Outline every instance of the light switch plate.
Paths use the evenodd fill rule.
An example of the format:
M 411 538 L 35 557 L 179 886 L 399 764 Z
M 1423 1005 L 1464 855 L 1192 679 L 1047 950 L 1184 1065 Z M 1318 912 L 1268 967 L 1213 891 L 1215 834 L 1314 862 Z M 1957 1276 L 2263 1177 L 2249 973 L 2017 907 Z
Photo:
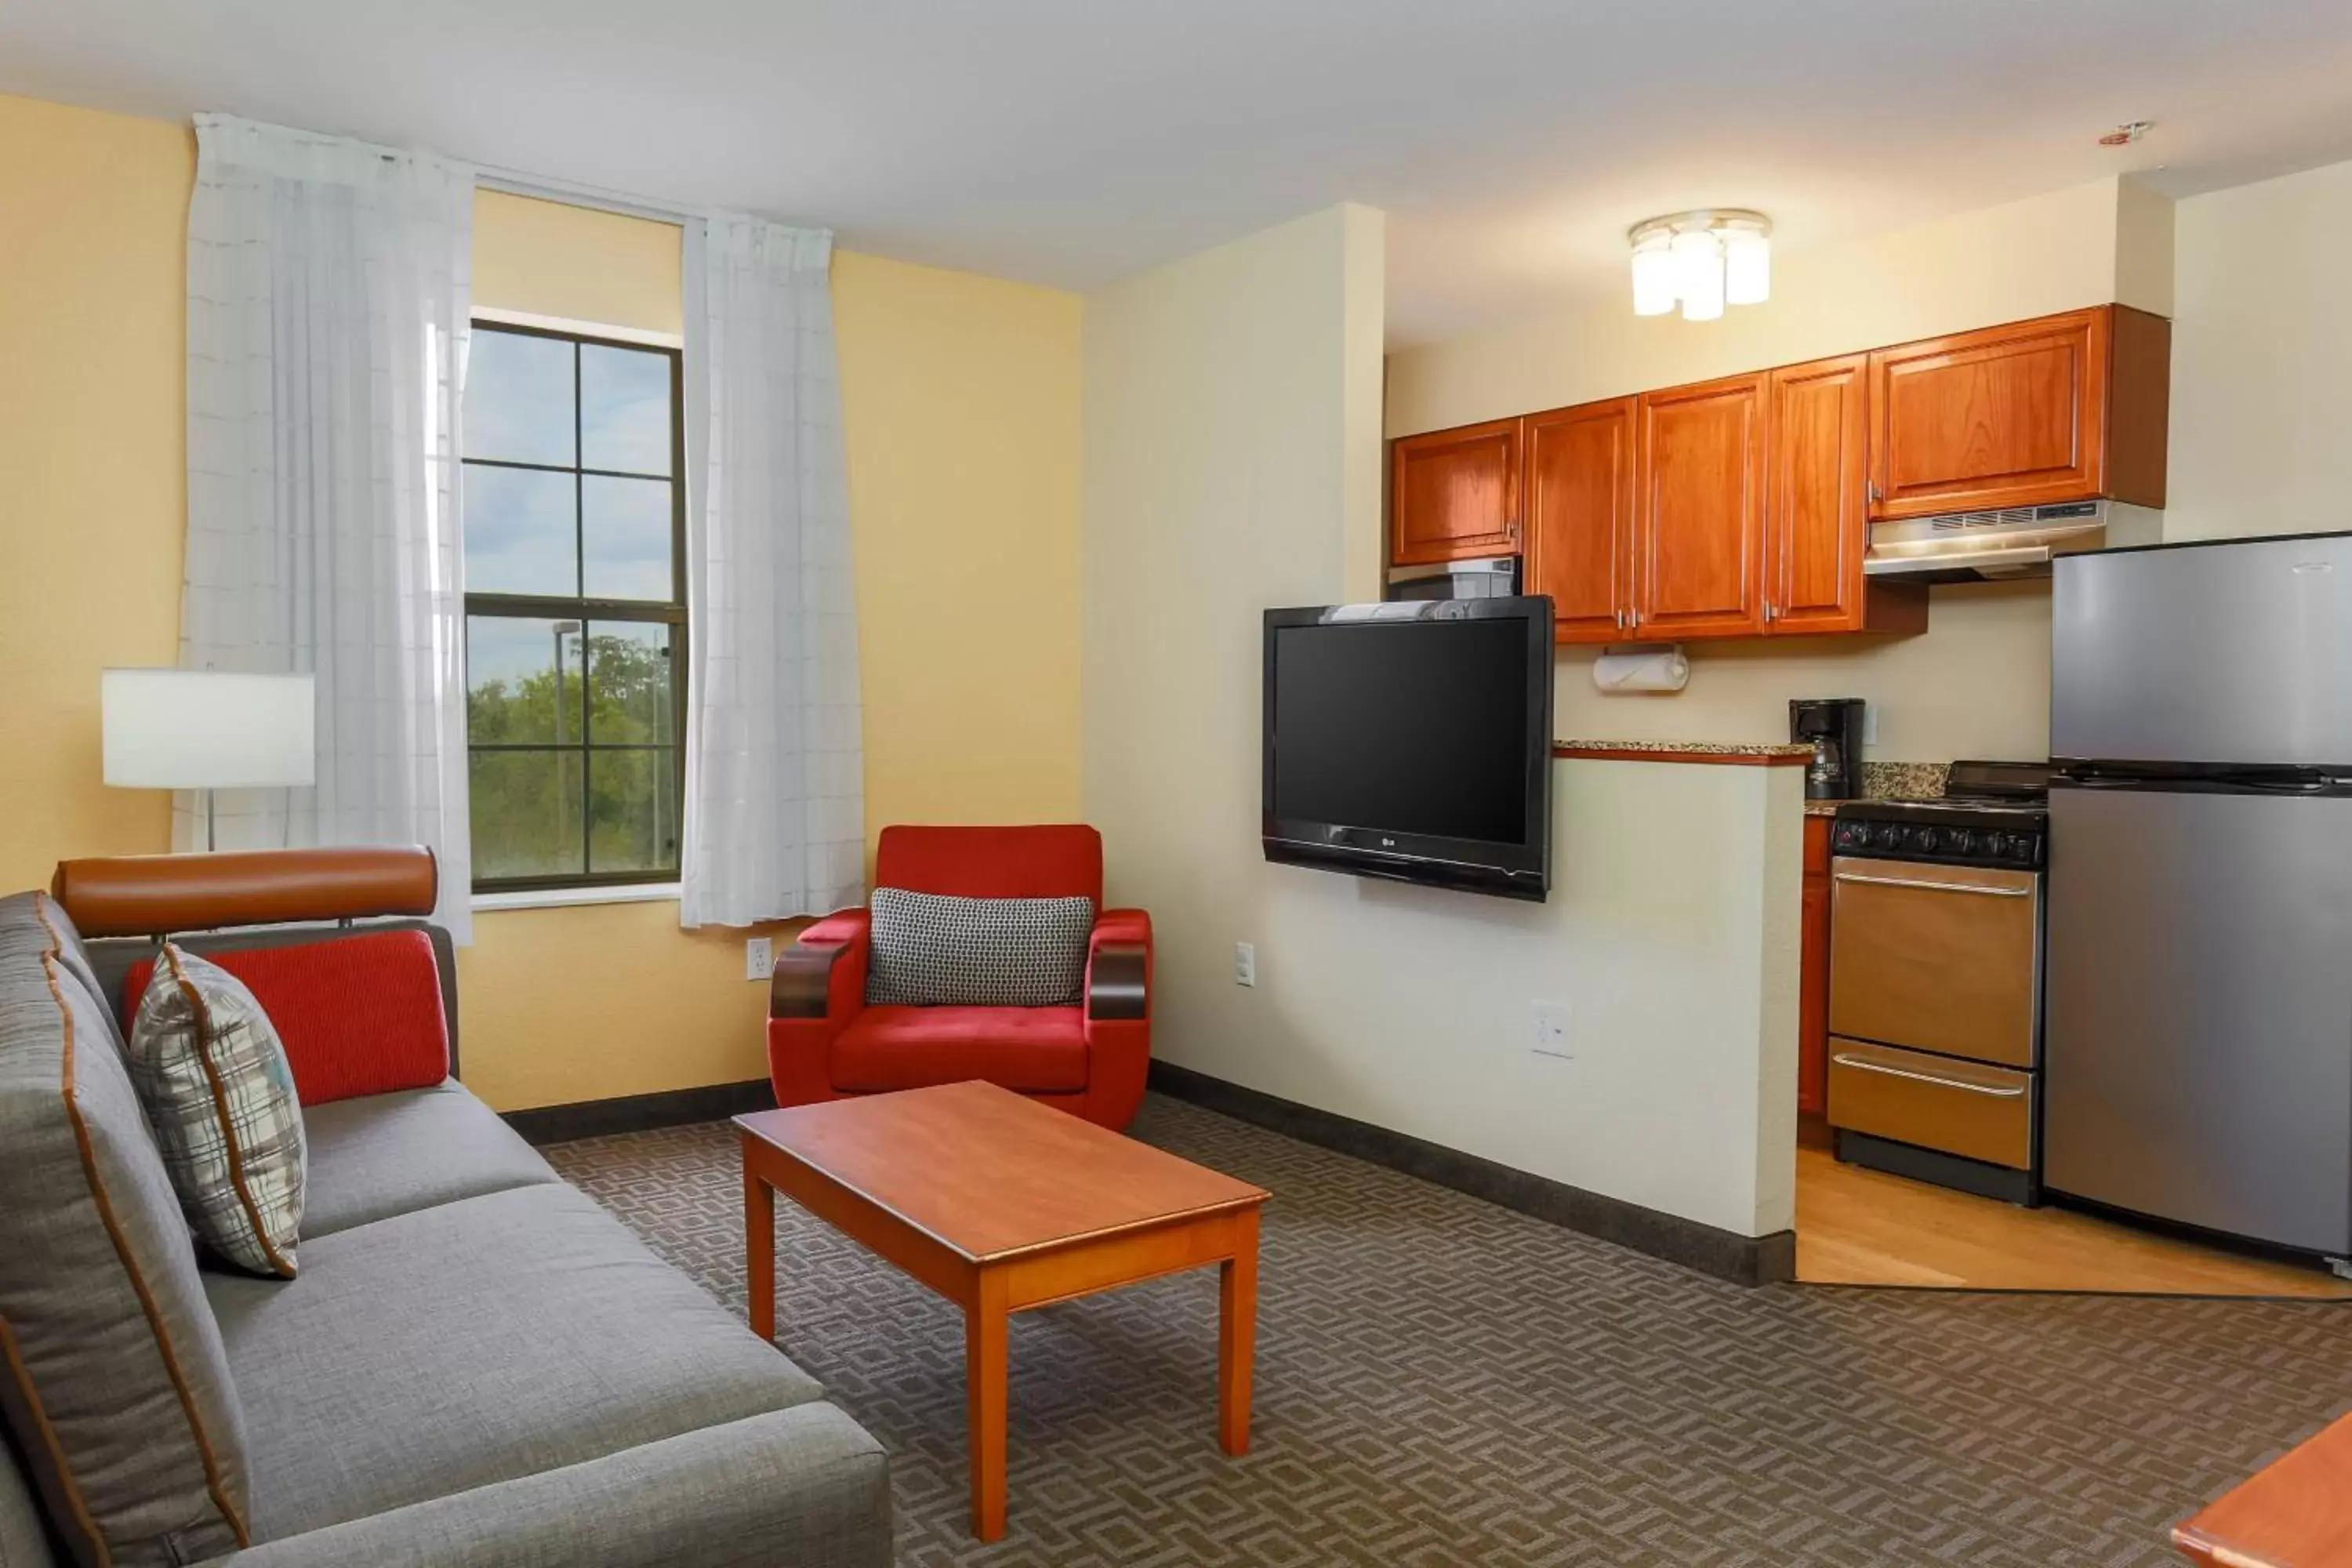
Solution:
M 1246 942 L 1235 943 L 1234 955 L 1234 980 L 1238 985 L 1254 987 L 1255 984 L 1255 960 L 1254 944 Z
M 755 937 L 745 940 L 745 977 L 747 981 L 763 981 L 772 978 L 773 966 L 772 940 L 768 937 Z

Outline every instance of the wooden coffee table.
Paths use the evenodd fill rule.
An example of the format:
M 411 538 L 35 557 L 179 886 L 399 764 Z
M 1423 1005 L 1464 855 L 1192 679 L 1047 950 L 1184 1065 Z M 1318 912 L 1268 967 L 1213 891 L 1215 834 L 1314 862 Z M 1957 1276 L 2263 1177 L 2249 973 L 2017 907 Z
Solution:
M 1219 1439 L 1227 1454 L 1245 1453 L 1248 1436 L 1259 1220 L 1268 1193 L 994 1086 L 974 1081 L 737 1116 L 743 1147 L 751 1327 L 771 1340 L 775 1332 L 773 1193 L 783 1194 L 964 1309 L 973 1531 L 984 1541 L 1004 1533 L 1008 1319 L 1010 1313 L 1213 1263 L 1220 1265 Z

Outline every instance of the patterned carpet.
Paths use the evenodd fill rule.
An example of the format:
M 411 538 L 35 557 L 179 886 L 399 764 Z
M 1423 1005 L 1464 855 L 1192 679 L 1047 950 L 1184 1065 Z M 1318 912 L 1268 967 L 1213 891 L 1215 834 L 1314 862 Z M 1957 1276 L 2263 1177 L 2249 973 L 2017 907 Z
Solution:
M 967 1533 L 961 1317 L 953 1308 L 780 1201 L 780 1342 L 892 1451 L 901 1563 L 1150 1568 L 1178 1564 L 2161 1564 L 2169 1523 L 2352 1405 L 2352 1321 L 2341 1305 L 1732 1287 L 1192 1107 L 1153 1097 L 1134 1131 L 1154 1143 L 1267 1186 L 1254 1452 L 1228 1461 L 1214 1444 L 1215 1272 L 1177 1277 L 1018 1317 L 1013 1325 L 1009 1536 L 983 1548 Z M 559 1166 L 738 1311 L 744 1301 L 739 1163 L 731 1131 L 719 1124 L 575 1142 L 548 1151 Z

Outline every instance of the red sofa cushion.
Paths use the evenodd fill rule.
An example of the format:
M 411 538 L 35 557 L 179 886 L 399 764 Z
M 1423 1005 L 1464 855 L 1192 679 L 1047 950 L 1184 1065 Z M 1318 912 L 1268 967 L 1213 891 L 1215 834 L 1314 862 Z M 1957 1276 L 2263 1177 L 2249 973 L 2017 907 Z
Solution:
M 834 1041 L 830 1070 L 835 1089 L 849 1093 L 876 1093 L 979 1079 L 1024 1092 L 1077 1092 L 1087 1088 L 1087 1058 L 1081 1007 L 1014 1008 L 881 1005 L 863 1008 Z
M 893 826 L 883 828 L 877 846 L 875 885 L 940 895 L 984 898 L 1088 897 L 1099 910 L 1102 902 L 1103 868 L 1101 838 L 1095 829 L 1083 824 L 1012 826 Z
M 427 933 L 413 931 L 356 933 L 317 942 L 205 952 L 202 956 L 241 981 L 259 1003 L 281 1038 L 302 1105 L 435 1085 L 448 1076 L 448 1040 L 437 966 Z M 152 960 L 133 964 L 125 978 L 126 1014 L 133 1016 L 153 970 Z

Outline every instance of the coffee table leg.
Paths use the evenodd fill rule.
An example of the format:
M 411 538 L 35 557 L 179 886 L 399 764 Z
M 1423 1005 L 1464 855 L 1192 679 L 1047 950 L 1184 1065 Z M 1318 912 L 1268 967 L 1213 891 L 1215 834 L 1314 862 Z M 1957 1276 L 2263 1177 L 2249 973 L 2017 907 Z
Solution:
M 967 1304 L 967 1373 L 972 1530 L 982 1541 L 1000 1540 L 1005 1531 L 1008 1354 L 1008 1319 L 1004 1281 L 1003 1275 L 983 1268 L 977 1280 L 974 1299 Z
M 775 1331 L 774 1279 L 775 1240 L 772 1189 L 746 1165 L 744 1176 L 749 1319 L 751 1329 L 762 1339 L 772 1342 Z
M 1226 1454 L 1239 1456 L 1248 1452 L 1255 1316 L 1259 1215 L 1254 1209 L 1237 1217 L 1235 1255 L 1220 1266 L 1219 1438 Z

